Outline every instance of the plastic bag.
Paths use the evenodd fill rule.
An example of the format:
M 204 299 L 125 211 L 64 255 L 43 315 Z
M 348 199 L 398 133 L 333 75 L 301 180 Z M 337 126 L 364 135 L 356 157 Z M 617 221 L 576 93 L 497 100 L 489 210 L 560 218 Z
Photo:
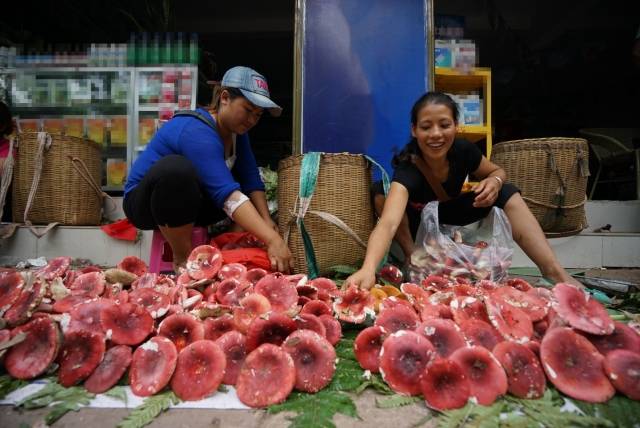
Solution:
M 264 243 L 252 234 L 247 232 L 227 232 L 219 235 L 211 239 L 211 245 L 215 246 L 220 249 L 224 263 L 239 263 L 245 265 L 248 269 L 261 268 L 271 272 L 271 264 Z
M 507 271 L 511 263 L 514 244 L 511 227 L 508 218 L 502 209 L 494 207 L 486 217 L 478 222 L 464 226 L 439 225 L 438 216 L 438 201 L 427 203 L 422 212 L 421 220 L 409 266 L 409 277 L 413 283 L 420 283 L 427 275 L 440 275 L 452 278 L 463 277 L 473 281 L 485 279 L 498 282 L 507 276 Z

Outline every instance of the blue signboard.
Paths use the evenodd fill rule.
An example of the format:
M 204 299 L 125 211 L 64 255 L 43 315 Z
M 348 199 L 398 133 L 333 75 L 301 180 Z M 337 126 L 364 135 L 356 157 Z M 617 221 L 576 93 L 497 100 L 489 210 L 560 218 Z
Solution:
M 408 141 L 410 134 L 410 111 L 412 104 L 428 89 L 431 76 L 430 0 L 299 0 L 298 29 L 297 40 L 301 40 L 301 60 L 297 62 L 301 68 L 300 133 L 301 151 L 368 153 L 391 173 L 390 161 L 394 150 L 400 149 Z

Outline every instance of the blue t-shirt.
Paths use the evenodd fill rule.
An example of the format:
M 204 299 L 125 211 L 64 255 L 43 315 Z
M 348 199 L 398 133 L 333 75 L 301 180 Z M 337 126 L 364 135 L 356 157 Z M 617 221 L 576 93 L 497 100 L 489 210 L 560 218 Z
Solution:
M 161 127 L 134 163 L 128 176 L 124 191 L 125 195 L 135 188 L 153 164 L 164 156 L 175 154 L 184 156 L 192 162 L 203 185 L 218 208 L 222 209 L 224 202 L 233 191 L 240 190 L 247 195 L 256 190 L 264 191 L 264 185 L 260 177 L 255 158 L 251 149 L 247 134 L 238 135 L 236 141 L 236 160 L 231 172 L 226 165 L 224 155 L 224 145 L 219 133 L 195 117 L 183 116 L 178 116 L 169 121 Z M 207 110 L 198 108 L 198 112 L 215 121 Z

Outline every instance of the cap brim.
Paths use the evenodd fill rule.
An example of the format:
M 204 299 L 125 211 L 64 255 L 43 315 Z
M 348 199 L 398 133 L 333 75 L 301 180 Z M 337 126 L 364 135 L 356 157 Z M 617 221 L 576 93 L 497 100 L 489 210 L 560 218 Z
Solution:
M 252 103 L 257 106 L 265 109 L 269 111 L 272 116 L 276 117 L 280 116 L 282 112 L 282 108 L 276 104 L 270 99 L 262 95 L 251 92 L 244 89 L 238 88 L 247 99 Z

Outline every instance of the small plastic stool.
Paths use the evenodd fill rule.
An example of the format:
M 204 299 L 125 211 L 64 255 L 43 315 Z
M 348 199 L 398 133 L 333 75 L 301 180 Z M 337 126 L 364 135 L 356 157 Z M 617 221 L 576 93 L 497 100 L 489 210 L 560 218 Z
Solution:
M 154 230 L 153 235 L 150 254 L 149 272 L 156 273 L 171 271 L 173 271 L 173 256 L 171 247 L 159 230 Z M 194 227 L 192 233 L 192 248 L 209 243 L 208 236 L 208 232 L 206 227 Z

